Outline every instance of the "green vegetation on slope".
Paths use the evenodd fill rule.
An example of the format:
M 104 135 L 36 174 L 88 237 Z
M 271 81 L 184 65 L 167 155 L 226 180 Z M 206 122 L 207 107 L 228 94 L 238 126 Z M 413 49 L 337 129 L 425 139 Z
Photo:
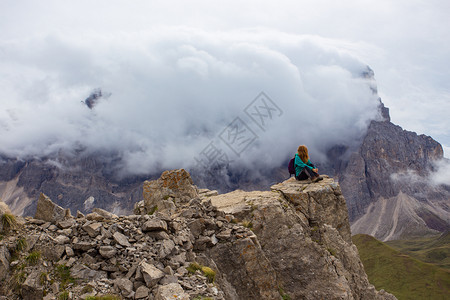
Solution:
M 413 239 L 405 240 L 388 241 L 386 244 L 399 251 L 422 261 L 434 264 L 444 269 L 450 270 L 450 230 L 444 233 L 436 236 Z
M 370 281 L 378 289 L 383 289 L 393 294 L 399 299 L 450 299 L 450 272 L 434 265 L 422 262 L 398 251 L 368 235 L 359 234 L 352 237 L 353 243 L 357 246 L 361 260 Z

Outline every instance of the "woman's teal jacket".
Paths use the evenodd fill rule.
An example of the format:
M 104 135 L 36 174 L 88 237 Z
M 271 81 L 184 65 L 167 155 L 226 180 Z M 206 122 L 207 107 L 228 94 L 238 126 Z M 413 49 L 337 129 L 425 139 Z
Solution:
M 307 167 L 312 170 L 313 169 L 316 167 L 311 163 L 310 159 L 306 164 L 301 160 L 301 159 L 297 153 L 295 155 L 294 167 L 295 165 L 296 176 L 298 177 L 302 170 L 306 167 Z

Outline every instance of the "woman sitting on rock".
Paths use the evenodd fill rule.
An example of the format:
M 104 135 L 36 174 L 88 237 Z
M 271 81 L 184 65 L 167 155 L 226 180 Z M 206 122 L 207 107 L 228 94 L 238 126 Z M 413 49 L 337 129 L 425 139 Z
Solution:
M 309 178 L 314 182 L 324 179 L 318 174 L 318 170 L 315 165 L 311 163 L 309 159 L 308 150 L 306 146 L 302 145 L 298 147 L 298 151 L 295 155 L 295 160 L 294 162 L 296 178 L 298 180 L 305 180 Z

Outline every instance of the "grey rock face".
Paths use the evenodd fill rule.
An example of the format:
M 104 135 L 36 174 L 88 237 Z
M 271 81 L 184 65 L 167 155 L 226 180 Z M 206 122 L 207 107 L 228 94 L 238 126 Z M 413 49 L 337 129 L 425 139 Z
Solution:
M 430 137 L 407 131 L 387 121 L 372 121 L 365 137 L 358 151 L 351 155 L 347 166 L 340 171 L 339 181 L 348 205 L 350 221 L 355 224 L 351 226 L 353 233 L 365 233 L 373 235 L 377 238 L 382 240 L 406 237 L 444 231 L 450 227 L 450 210 L 446 202 L 450 196 L 450 190 L 444 186 L 437 186 L 431 183 L 427 177 L 435 168 L 434 163 L 443 158 L 442 146 Z M 373 208 L 384 206 L 394 207 L 405 198 L 401 195 L 406 195 L 412 199 L 408 201 L 403 201 L 405 210 L 398 215 L 389 210 L 377 211 Z M 395 218 L 395 223 L 400 227 L 390 226 L 379 227 L 376 221 L 371 222 L 370 219 L 387 219 L 389 215 Z M 412 224 L 404 222 L 410 219 L 415 220 Z M 355 222 L 364 216 L 364 222 Z M 406 231 L 401 228 L 409 227 Z

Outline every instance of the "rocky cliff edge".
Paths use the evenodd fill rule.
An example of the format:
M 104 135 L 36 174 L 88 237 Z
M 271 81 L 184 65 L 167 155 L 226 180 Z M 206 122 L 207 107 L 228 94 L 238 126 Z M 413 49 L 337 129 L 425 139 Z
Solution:
M 9 299 L 87 299 L 100 295 L 112 294 L 125 299 L 382 299 L 397 299 L 384 291 L 376 291 L 368 281 L 356 248 L 352 243 L 345 200 L 337 183 L 330 177 L 318 183 L 300 182 L 292 178 L 272 187 L 270 191 L 245 192 L 240 190 L 220 195 L 216 192 L 197 188 L 186 170 L 165 171 L 158 180 L 146 181 L 143 186 L 143 200 L 135 205 L 135 215 L 119 216 L 97 208 L 85 216 L 78 212 L 74 218 L 69 211 L 59 207 L 43 194 L 39 198 L 36 218 L 16 218 L 16 222 L 3 222 L 0 245 L 0 298 Z M 10 216 L 5 208 L 2 218 Z

